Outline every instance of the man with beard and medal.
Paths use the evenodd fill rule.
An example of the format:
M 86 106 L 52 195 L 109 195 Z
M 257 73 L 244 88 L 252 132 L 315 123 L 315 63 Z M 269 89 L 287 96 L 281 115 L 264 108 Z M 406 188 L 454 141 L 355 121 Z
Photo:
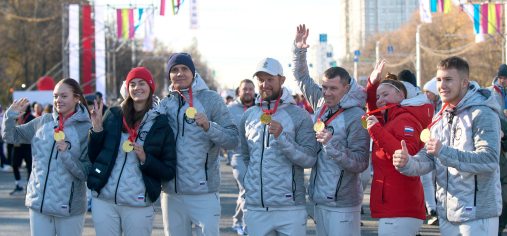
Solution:
M 304 168 L 310 168 L 315 164 L 317 147 L 313 125 L 310 115 L 303 109 L 297 106 L 288 89 L 282 86 L 285 81 L 282 66 L 277 60 L 270 58 L 265 58 L 258 64 L 254 77 L 257 77 L 260 95 L 255 100 L 255 106 L 248 109 L 243 115 L 239 124 L 242 156 L 247 169 L 244 180 L 246 201 L 245 221 L 248 227 L 248 233 L 253 236 L 277 234 L 297 236 L 306 234 L 307 214 L 305 204 Z
M 237 201 L 236 212 L 233 218 L 233 223 L 232 228 L 240 235 L 246 235 L 246 225 L 244 222 L 244 210 L 245 200 L 244 196 L 245 192 L 243 180 L 246 172 L 246 168 L 241 155 L 241 144 L 236 149 L 228 150 L 228 155 L 230 159 L 234 178 L 236 179 L 239 190 L 239 195 Z M 233 116 L 237 124 L 239 124 L 242 116 L 246 110 L 254 105 L 255 93 L 255 86 L 252 80 L 245 79 L 240 82 L 240 85 L 237 91 L 238 95 L 237 99 L 228 105 L 228 108 Z
M 367 130 L 362 127 L 361 118 L 365 112 L 362 108 L 366 105 L 367 94 L 365 89 L 356 82 L 345 69 L 338 67 L 331 67 L 325 71 L 322 80 L 322 88 L 309 76 L 306 54 L 309 45 L 305 43 L 309 32 L 303 24 L 298 27 L 293 47 L 293 74 L 304 96 L 316 112 L 315 123 L 314 127 L 320 151 L 316 163 L 312 168 L 308 189 L 309 199 L 314 205 L 317 235 L 360 235 L 360 214 L 363 197 L 363 193 L 360 175 L 369 165 L 369 135 Z
M 171 181 L 162 183 L 162 193 L 161 202 L 165 235 L 174 235 L 183 236 L 192 235 L 192 224 L 197 230 L 199 235 L 219 235 L 219 226 L 221 211 L 219 192 L 220 182 L 220 165 L 218 156 L 220 148 L 233 149 L 239 145 L 238 130 L 233 118 L 222 97 L 217 93 L 209 89 L 205 82 L 195 70 L 195 66 L 189 54 L 183 53 L 176 53 L 171 55 L 167 66 L 172 84 L 169 88 L 169 94 L 161 103 L 167 114 L 169 122 L 175 134 L 177 164 L 176 177 Z

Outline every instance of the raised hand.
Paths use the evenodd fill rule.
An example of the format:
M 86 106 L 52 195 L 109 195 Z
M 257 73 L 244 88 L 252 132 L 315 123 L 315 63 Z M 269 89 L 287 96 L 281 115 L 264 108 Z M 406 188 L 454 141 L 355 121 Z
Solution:
M 98 105 L 96 100 L 94 100 L 94 107 L 92 111 L 91 112 L 91 118 L 93 129 L 96 132 L 98 132 L 102 130 L 102 121 L 103 117 L 102 116 L 103 104 L 101 103 Z
M 381 78 L 382 77 L 380 77 L 385 64 L 385 60 L 384 58 L 381 62 L 376 65 L 375 69 L 370 76 L 369 81 L 370 79 L 370 83 L 374 84 L 380 82 Z
M 303 25 L 299 25 L 297 28 L 297 32 L 296 34 L 294 43 L 296 44 L 297 48 L 301 49 L 305 49 L 310 47 L 311 46 L 306 43 L 309 33 L 309 29 L 306 29 L 306 27 L 303 23 Z
M 396 167 L 401 168 L 405 166 L 408 161 L 410 157 L 408 153 L 408 148 L 407 150 L 406 144 L 404 140 L 401 141 L 402 149 L 400 150 L 396 150 L 394 154 L 393 155 L 393 165 Z
M 10 110 L 21 113 L 19 115 L 14 118 L 17 119 L 26 113 L 26 109 L 29 105 L 31 103 L 27 102 L 27 98 L 21 98 L 19 101 L 15 100 L 9 108 L 9 110 Z

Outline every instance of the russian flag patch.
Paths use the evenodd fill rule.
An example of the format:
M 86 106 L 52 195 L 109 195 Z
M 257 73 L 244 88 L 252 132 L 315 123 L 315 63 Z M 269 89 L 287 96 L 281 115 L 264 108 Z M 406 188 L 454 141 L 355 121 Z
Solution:
M 473 211 L 473 207 L 465 207 L 465 211 Z
M 413 136 L 414 135 L 414 131 L 413 127 L 407 126 L 406 125 L 404 129 L 405 135 L 409 136 Z
M 334 198 L 331 196 L 327 195 L 327 199 L 333 200 Z
M 292 194 L 285 194 L 286 199 L 287 198 L 291 198 L 292 196 Z
M 206 181 L 200 181 L 200 186 L 204 186 L 206 183 Z
M 68 209 L 68 206 L 66 205 L 62 205 L 61 208 L 64 209 Z
M 144 196 L 140 195 L 136 198 L 139 200 L 144 200 Z

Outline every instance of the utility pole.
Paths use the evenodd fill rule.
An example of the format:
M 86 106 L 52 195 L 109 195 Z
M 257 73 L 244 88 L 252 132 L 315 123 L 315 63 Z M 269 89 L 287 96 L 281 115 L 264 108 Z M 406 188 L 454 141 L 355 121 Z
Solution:
M 136 46 L 135 39 L 134 37 L 131 41 L 131 45 L 132 57 L 132 69 L 136 67 Z
M 423 24 L 419 24 L 417 27 L 416 40 L 416 74 L 417 84 L 420 88 L 421 86 L 421 65 L 420 46 L 420 28 L 422 25 Z
M 354 73 L 353 71 L 354 75 L 354 77 L 357 81 L 358 80 L 357 75 L 357 69 L 358 57 L 356 56 L 354 56 Z

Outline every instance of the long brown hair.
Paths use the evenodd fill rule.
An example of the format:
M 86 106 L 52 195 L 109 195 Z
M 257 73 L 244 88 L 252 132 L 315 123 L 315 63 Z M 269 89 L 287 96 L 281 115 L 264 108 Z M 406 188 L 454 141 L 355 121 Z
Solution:
M 150 91 L 149 96 L 146 102 L 145 108 L 142 111 L 136 112 L 134 108 L 134 102 L 130 95 L 130 93 L 127 98 L 122 105 L 123 114 L 126 122 L 129 127 L 130 128 L 134 128 L 137 123 L 142 121 L 142 120 L 144 116 L 153 106 L 153 92 L 150 87 Z M 127 134 L 127 130 L 124 124 L 122 126 L 122 132 Z
M 90 111 L 89 111 L 87 106 L 87 102 L 83 95 L 83 92 L 80 86 L 77 82 L 76 80 L 69 78 L 65 78 L 58 82 L 57 85 L 60 84 L 64 84 L 68 85 L 71 89 L 74 95 L 74 96 L 78 96 L 81 104 L 83 105 L 88 113 L 89 117 L 90 115 Z M 77 106 L 80 104 L 78 103 L 76 106 Z

